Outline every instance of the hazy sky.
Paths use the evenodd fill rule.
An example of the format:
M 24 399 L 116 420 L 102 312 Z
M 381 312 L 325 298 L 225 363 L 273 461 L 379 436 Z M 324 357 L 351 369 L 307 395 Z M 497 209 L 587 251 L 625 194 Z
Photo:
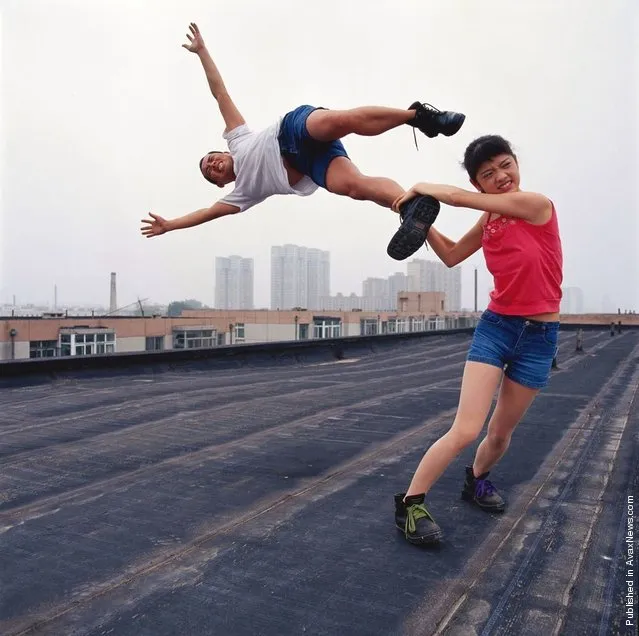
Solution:
M 411 128 L 405 126 L 376 138 L 345 138 L 346 150 L 364 173 L 389 176 L 408 187 L 421 180 L 470 187 L 459 165 L 466 144 L 480 134 L 499 133 L 511 140 L 519 154 L 523 188 L 546 193 L 557 205 L 565 255 L 565 284 L 583 288 L 588 309 L 600 310 L 605 295 L 614 307 L 639 309 L 639 162 L 638 158 L 639 54 L 639 2 L 635 0 L 509 0 L 498 2 L 467 0 L 325 0 L 321 2 L 229 0 L 0 0 L 2 191 L 0 302 L 52 301 L 56 282 L 60 303 L 79 301 L 108 305 L 110 271 L 118 272 L 118 299 L 121 306 L 142 297 L 161 302 L 191 297 L 213 304 L 215 257 L 234 254 L 255 258 L 256 306 L 269 305 L 270 246 L 291 243 L 331 251 L 331 293 L 361 293 L 361 281 L 368 276 L 384 277 L 407 268 L 386 255 L 386 246 L 398 223 L 396 215 L 370 203 L 356 202 L 320 191 L 308 198 L 276 197 L 242 214 L 148 240 L 139 235 L 140 220 L 151 210 L 170 218 L 212 204 L 223 192 L 202 179 L 197 160 L 210 148 L 223 147 L 223 125 L 197 57 L 181 48 L 189 21 L 196 21 L 236 103 L 252 128 L 260 129 L 302 102 L 341 109 L 370 104 L 406 107 L 416 99 L 468 114 L 460 134 L 431 140 L 419 134 L 419 153 L 415 150 Z M 479 217 L 476 211 L 443 207 L 436 227 L 452 238 L 458 239 Z M 479 266 L 481 304 L 491 283 L 480 252 L 463 265 L 463 305 L 472 306 L 472 271 Z M 437 258 L 422 248 L 419 258 Z

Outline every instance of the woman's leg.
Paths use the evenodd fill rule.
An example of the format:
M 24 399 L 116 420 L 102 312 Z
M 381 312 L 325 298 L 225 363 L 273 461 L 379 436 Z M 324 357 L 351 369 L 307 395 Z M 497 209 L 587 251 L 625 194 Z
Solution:
M 482 429 L 502 373 L 501 367 L 474 361 L 467 361 L 464 370 L 459 406 L 453 425 L 447 433 L 431 446 L 421 461 L 413 477 L 408 492 L 395 495 L 395 525 L 402 531 L 409 542 L 422 545 L 438 542 L 442 535 L 441 530 L 424 505 L 425 494 L 454 458 L 463 448 L 474 441 Z
M 473 473 L 477 477 L 490 471 L 505 453 L 509 446 L 512 433 L 525 414 L 540 390 L 529 388 L 515 382 L 508 377 L 504 377 L 495 409 L 489 422 L 486 436 L 479 446 L 473 464 Z
M 505 501 L 488 478 L 488 473 L 505 453 L 508 448 L 513 431 L 535 399 L 541 388 L 547 384 L 553 357 L 556 351 L 556 328 L 550 323 L 543 323 L 521 319 L 510 319 L 517 335 L 518 355 L 510 358 L 495 409 L 489 423 L 487 435 L 478 448 L 472 467 L 466 467 L 466 477 L 462 493 L 463 498 L 488 511 L 501 511 L 505 509 Z
M 414 475 L 406 496 L 427 493 L 454 458 L 465 448 L 476 440 L 483 427 L 503 372 L 502 368 L 481 362 L 467 361 L 464 370 L 459 405 L 457 413 L 451 429 L 431 446 L 422 459 Z

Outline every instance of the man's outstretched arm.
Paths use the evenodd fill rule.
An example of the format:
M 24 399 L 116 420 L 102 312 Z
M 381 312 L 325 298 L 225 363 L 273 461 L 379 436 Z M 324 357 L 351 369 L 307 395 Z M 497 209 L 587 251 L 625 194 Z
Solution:
M 192 227 L 221 217 L 238 213 L 240 210 L 238 207 L 218 201 L 210 207 L 201 209 L 186 215 L 172 219 L 166 219 L 153 213 L 149 213 L 150 219 L 142 219 L 143 226 L 141 228 L 141 233 L 148 238 L 160 235 L 170 231 Z
M 190 44 L 183 44 L 182 46 L 191 52 L 196 53 L 200 59 L 211 91 L 218 104 L 222 116 L 226 125 L 225 131 L 227 132 L 245 123 L 245 120 L 230 97 L 220 74 L 206 47 L 202 36 L 196 24 L 191 22 L 190 27 L 190 34 L 186 34 Z

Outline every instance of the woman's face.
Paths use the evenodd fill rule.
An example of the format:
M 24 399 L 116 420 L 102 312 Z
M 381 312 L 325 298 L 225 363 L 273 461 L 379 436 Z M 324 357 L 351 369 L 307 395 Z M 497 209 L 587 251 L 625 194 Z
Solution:
M 516 160 L 511 154 L 500 154 L 481 164 L 476 175 L 476 179 L 471 183 L 480 191 L 489 194 L 499 194 L 507 192 L 515 192 L 519 190 L 520 179 L 519 168 Z

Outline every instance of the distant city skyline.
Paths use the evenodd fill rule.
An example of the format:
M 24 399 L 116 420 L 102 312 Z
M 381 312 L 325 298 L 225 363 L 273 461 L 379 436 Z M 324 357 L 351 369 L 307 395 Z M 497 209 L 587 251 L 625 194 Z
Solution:
M 578 287 L 571 287 L 567 286 L 562 288 L 563 295 L 560 307 L 560 312 L 567 314 L 579 314 L 583 313 L 585 304 L 584 294 L 582 289 Z
M 246 310 L 254 308 L 254 259 L 233 255 L 227 257 L 216 257 L 215 264 L 215 309 L 239 309 Z
M 308 309 L 355 309 L 370 310 L 394 309 L 393 299 L 398 291 L 417 291 L 414 287 L 419 279 L 425 287 L 434 287 L 418 291 L 444 291 L 451 295 L 450 311 L 473 309 L 473 304 L 460 302 L 464 289 L 462 279 L 471 280 L 468 274 L 473 274 L 474 268 L 470 267 L 462 275 L 463 266 L 449 269 L 437 260 L 413 259 L 406 262 L 407 273 L 394 272 L 386 278 L 368 277 L 361 282 L 361 294 L 338 292 L 334 294 L 316 295 L 315 306 Z M 66 292 L 57 285 L 52 288 L 50 301 L 24 298 L 15 293 L 9 301 L 0 302 L 0 315 L 29 315 L 57 311 L 69 311 L 76 315 L 105 314 L 109 312 L 111 289 L 111 272 L 103 277 L 102 282 L 104 291 L 102 303 L 92 303 L 81 299 L 65 300 Z M 617 306 L 607 293 L 598 300 L 586 294 L 582 288 L 574 285 L 563 285 L 561 311 L 566 314 L 583 313 L 636 313 L 638 308 Z M 118 308 L 118 314 L 137 314 L 140 303 L 144 306 L 145 312 L 156 313 L 163 307 L 167 307 L 169 303 L 157 302 L 152 298 L 125 299 Z M 262 304 L 254 303 L 254 282 L 248 282 L 245 286 L 245 308 L 258 309 L 274 308 L 272 303 Z M 326 285 L 326 266 L 323 270 L 319 265 L 322 257 L 327 260 L 330 281 L 330 251 L 291 245 L 289 247 L 310 250 L 323 255 L 312 268 L 316 277 L 324 270 L 324 285 Z M 492 287 L 479 286 L 479 311 L 487 306 Z M 254 259 L 241 256 L 233 256 L 241 262 L 254 268 Z M 447 281 L 449 288 L 439 290 L 435 281 Z M 306 266 L 307 276 L 303 286 L 299 280 L 292 285 L 301 285 L 300 289 L 308 286 L 308 266 Z M 206 298 L 205 290 L 194 299 L 201 301 Z M 216 257 L 216 264 L 232 257 Z M 174 298 L 168 302 L 185 300 L 186 296 Z M 315 282 L 315 288 L 319 290 L 319 282 Z M 236 310 L 244 307 L 228 307 Z M 395 295 L 391 297 L 391 286 Z M 216 307 L 217 300 L 210 306 Z
M 271 247 L 271 294 L 270 305 L 271 309 L 291 309 L 295 307 L 302 307 L 310 309 L 319 309 L 321 305 L 321 298 L 330 295 L 330 253 L 324 250 L 291 244 Z
M 416 258 L 407 263 L 408 288 L 404 291 L 443 291 L 446 295 L 446 311 L 458 311 L 462 309 L 462 266 L 460 265 L 450 268 L 440 262 Z
M 48 311 L 83 308 L 89 311 L 108 311 L 110 303 L 110 272 L 119 270 L 110 268 L 91 284 L 94 290 L 101 290 L 99 300 L 82 297 L 73 286 L 69 287 L 62 284 L 52 284 L 50 288 L 48 298 L 28 295 L 18 288 L 0 298 L 0 315 L 11 314 L 11 308 L 29 308 L 40 311 Z M 639 311 L 639 306 L 633 307 L 617 302 L 610 292 L 600 296 L 590 293 L 588 286 L 572 284 L 573 278 L 565 277 L 563 288 L 565 297 L 577 289 L 582 298 L 578 306 L 572 296 L 568 300 L 564 297 L 562 304 L 562 311 L 573 313 L 572 306 L 583 308 L 583 313 L 622 313 Z M 215 306 L 214 283 L 208 287 L 194 293 L 183 293 L 167 298 L 158 299 L 141 293 L 139 297 L 145 304 L 155 306 L 166 306 L 172 301 L 196 298 L 206 305 Z M 461 265 L 462 308 L 473 309 L 473 278 L 475 267 L 472 263 Z M 362 288 L 366 284 L 377 284 L 383 286 L 390 276 L 402 272 L 390 272 L 386 278 L 376 277 L 369 277 L 362 280 L 359 294 L 354 290 L 343 289 L 332 294 L 344 298 L 354 295 L 375 296 L 375 292 L 367 294 Z M 119 309 L 135 306 L 138 302 L 138 296 L 122 295 L 121 288 L 131 287 L 131 282 L 118 272 L 118 287 L 117 294 Z M 492 284 L 487 285 L 486 274 L 479 268 L 478 306 L 480 310 L 488 305 Z M 266 309 L 271 306 L 271 302 L 264 302 L 264 297 L 258 299 L 254 293 L 254 307 Z M 416 259 L 437 266 L 446 267 L 437 260 Z M 268 268 L 260 267 L 260 259 L 242 256 L 257 262 L 257 268 L 267 272 L 269 276 Z M 211 267 L 211 276 L 215 275 L 215 260 Z M 337 277 L 339 281 L 339 272 L 331 272 Z M 565 310 L 570 305 L 571 312 Z

